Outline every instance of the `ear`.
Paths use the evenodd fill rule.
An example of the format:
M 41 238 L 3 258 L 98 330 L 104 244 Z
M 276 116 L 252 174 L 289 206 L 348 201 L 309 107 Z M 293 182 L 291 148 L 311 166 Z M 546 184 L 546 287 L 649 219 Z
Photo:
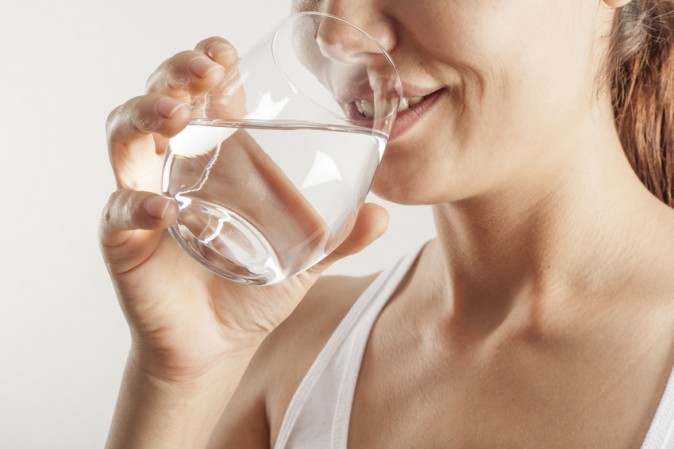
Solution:
M 603 0 L 603 3 L 609 7 L 610 8 L 619 8 L 626 5 L 628 3 L 633 0 Z

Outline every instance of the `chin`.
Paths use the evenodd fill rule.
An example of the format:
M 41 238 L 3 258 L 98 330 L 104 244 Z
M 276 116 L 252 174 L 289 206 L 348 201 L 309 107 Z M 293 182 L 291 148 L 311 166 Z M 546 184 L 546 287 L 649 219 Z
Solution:
M 390 173 L 380 170 L 375 177 L 371 188 L 371 192 L 380 198 L 393 203 L 408 205 L 427 205 L 436 204 L 442 195 L 438 195 L 438 185 L 421 179 L 413 174 L 408 172 L 403 174 Z
M 426 164 L 422 161 L 415 161 L 411 159 L 389 159 L 385 157 L 378 169 L 371 187 L 371 192 L 380 198 L 394 203 L 406 205 L 433 205 L 444 204 L 461 201 L 479 194 L 486 186 L 479 181 L 490 178 L 482 176 L 468 176 L 469 170 L 461 170 L 438 163 L 432 164 Z M 457 176 L 456 173 L 462 173 L 464 176 Z

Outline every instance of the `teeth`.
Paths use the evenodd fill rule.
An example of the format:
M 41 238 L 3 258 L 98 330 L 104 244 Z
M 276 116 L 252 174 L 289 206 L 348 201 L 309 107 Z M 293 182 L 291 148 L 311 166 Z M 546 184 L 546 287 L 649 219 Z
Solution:
M 358 112 L 368 118 L 374 118 L 375 114 L 375 107 L 373 103 L 367 100 L 356 100 L 355 103 Z M 401 112 L 415 106 L 423 101 L 424 97 L 414 97 L 410 98 L 402 98 L 399 105 L 398 112 Z
M 411 98 L 402 98 L 402 99 L 399 106 L 398 112 L 401 112 L 410 108 L 413 107 L 421 102 L 424 98 L 425 97 L 413 97 Z
M 367 100 L 357 100 L 355 103 L 358 111 L 363 115 L 369 118 L 374 118 L 375 114 L 375 108 L 373 103 Z
M 398 112 L 401 112 L 405 110 L 413 107 L 417 105 L 423 101 L 424 97 L 414 97 L 410 98 L 404 98 L 400 101 L 400 105 L 398 108 Z

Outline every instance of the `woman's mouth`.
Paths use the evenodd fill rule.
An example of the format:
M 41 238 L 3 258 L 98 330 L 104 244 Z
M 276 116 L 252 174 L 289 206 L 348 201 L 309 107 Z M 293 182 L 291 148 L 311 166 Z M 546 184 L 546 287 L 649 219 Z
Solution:
M 432 106 L 446 89 L 442 88 L 425 95 L 419 96 L 411 96 L 402 98 L 398 107 L 398 113 L 390 131 L 389 140 L 390 141 L 398 137 L 413 126 Z M 375 102 L 368 98 L 362 98 L 352 102 L 348 110 L 351 121 L 360 126 L 372 126 L 374 120 L 377 116 L 377 108 Z
M 426 115 L 441 96 L 446 92 L 446 88 L 441 88 L 422 96 L 404 98 L 399 108 L 398 113 L 392 127 L 389 137 L 390 142 L 401 136 L 410 129 Z
M 375 116 L 375 107 L 374 103 L 368 100 L 363 99 L 355 101 L 355 105 L 357 110 L 361 115 L 362 117 L 367 118 L 373 119 Z M 415 106 L 423 101 L 425 97 L 420 97 L 402 98 L 399 105 L 398 110 L 398 114 L 406 110 Z
M 398 113 L 389 133 L 389 142 L 399 137 L 412 127 L 417 122 L 421 119 L 446 90 L 444 87 L 424 95 L 411 96 L 402 98 L 398 106 Z M 347 104 L 347 115 L 350 121 L 355 125 L 367 128 L 373 126 L 377 118 L 383 118 L 381 112 L 377 110 L 377 105 L 371 94 L 362 97 Z M 412 93 L 417 92 L 421 93 L 419 88 L 409 88 Z M 429 89 L 423 89 L 428 93 Z

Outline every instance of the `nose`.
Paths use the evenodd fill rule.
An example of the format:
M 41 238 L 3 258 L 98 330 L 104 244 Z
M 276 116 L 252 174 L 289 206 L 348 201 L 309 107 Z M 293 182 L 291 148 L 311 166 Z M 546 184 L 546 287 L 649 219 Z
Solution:
M 370 1 L 361 0 L 324 1 L 323 11 L 355 25 L 363 31 L 360 32 L 343 22 L 332 20 L 323 20 L 319 25 L 317 32 L 317 42 L 323 54 L 337 61 L 351 62 L 355 59 L 367 58 L 372 55 L 381 54 L 380 48 L 363 34 L 364 32 L 377 42 L 386 52 L 391 53 L 397 44 L 395 31 L 391 20 Z

